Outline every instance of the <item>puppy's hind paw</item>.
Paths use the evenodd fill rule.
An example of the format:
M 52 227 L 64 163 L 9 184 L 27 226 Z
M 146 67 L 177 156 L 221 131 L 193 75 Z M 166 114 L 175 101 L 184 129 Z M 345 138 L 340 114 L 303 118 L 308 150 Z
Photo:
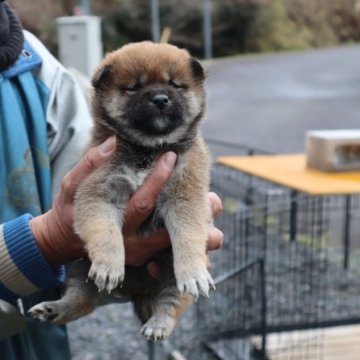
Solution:
M 31 316 L 45 322 L 56 323 L 56 324 L 61 323 L 62 317 L 60 309 L 55 302 L 43 302 L 32 307 L 28 312 Z
M 147 340 L 157 341 L 161 341 L 166 339 L 170 334 L 172 329 L 169 330 L 168 327 L 157 324 L 151 323 L 151 321 L 142 326 L 141 333 Z

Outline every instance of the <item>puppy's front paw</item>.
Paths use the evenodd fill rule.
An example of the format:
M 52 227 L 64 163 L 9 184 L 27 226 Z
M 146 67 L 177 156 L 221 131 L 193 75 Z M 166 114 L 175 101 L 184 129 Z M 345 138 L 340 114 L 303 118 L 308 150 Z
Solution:
M 176 271 L 176 277 L 178 290 L 182 293 L 186 292 L 194 296 L 196 300 L 200 294 L 204 296 L 209 297 L 209 292 L 210 288 L 215 289 L 214 281 L 208 271 L 204 268 L 202 269 L 188 270 Z
M 117 261 L 97 261 L 92 262 L 88 275 L 89 278 L 92 279 L 100 291 L 106 290 L 109 293 L 117 287 L 122 285 L 124 279 L 125 273 L 125 266 Z

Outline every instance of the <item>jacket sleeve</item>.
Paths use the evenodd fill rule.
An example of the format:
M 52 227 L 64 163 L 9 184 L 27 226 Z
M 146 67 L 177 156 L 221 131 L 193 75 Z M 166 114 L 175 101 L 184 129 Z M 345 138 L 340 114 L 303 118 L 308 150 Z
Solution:
M 13 220 L 0 225 L 0 298 L 13 303 L 17 298 L 29 295 L 42 289 L 51 288 L 58 285 L 64 281 L 64 276 L 65 272 L 63 266 L 51 268 L 37 246 L 29 226 L 29 222 L 31 215 L 26 214 Z

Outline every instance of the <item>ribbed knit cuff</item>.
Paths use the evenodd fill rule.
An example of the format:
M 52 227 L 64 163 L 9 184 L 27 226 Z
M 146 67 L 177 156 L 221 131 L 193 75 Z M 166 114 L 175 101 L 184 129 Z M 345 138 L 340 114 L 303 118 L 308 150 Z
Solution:
M 7 261 L 8 265 L 8 271 L 13 272 L 6 277 L 7 281 L 3 281 L 3 285 L 13 292 L 21 296 L 28 295 L 31 290 L 30 284 L 39 289 L 47 289 L 58 285 L 64 281 L 65 275 L 65 266 L 51 267 L 45 259 L 37 245 L 30 228 L 29 221 L 33 216 L 26 214 L 3 225 L 3 240 L 7 249 L 8 257 Z M 24 282 L 24 292 L 21 291 L 21 282 Z M 4 269 L 2 267 L 1 272 L 3 273 Z M 26 285 L 26 279 L 28 282 Z

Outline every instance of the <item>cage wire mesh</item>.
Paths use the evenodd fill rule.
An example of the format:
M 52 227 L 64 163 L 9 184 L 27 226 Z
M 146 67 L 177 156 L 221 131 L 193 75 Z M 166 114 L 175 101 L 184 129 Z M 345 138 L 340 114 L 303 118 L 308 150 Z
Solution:
M 224 232 L 225 240 L 222 250 L 211 254 L 211 272 L 217 284 L 216 292 L 212 292 L 209 299 L 199 299 L 180 321 L 174 333 L 164 346 L 156 346 L 157 359 L 164 359 L 165 355 L 175 351 L 187 359 L 224 359 L 229 360 L 266 359 L 283 360 L 322 359 L 323 339 L 323 327 L 360 323 L 360 196 L 311 196 L 293 191 L 253 177 L 221 165 L 214 165 L 212 172 L 212 189 L 222 198 L 224 209 L 216 224 Z

